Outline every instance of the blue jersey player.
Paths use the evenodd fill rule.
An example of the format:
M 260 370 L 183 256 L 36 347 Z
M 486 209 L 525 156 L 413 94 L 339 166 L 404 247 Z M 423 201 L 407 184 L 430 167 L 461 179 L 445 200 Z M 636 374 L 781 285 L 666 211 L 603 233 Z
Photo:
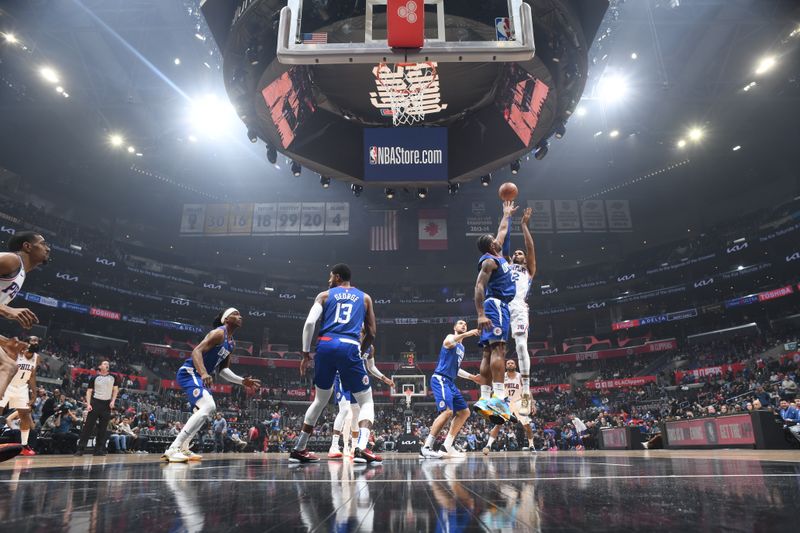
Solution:
M 352 394 L 359 406 L 359 434 L 353 454 L 354 463 L 377 463 L 383 460 L 367 448 L 370 432 L 374 418 L 374 407 L 369 377 L 361 354 L 368 354 L 376 333 L 376 323 L 372 300 L 369 295 L 351 285 L 351 270 L 346 264 L 336 264 L 331 270 L 329 280 L 329 290 L 322 292 L 317 296 L 304 325 L 302 343 L 303 358 L 300 365 L 300 371 L 303 376 L 311 363 L 311 343 L 316 324 L 322 318 L 314 364 L 315 397 L 305 414 L 304 423 L 296 444 L 290 454 L 290 462 L 305 463 L 319 461 L 318 457 L 307 449 L 307 442 L 319 418 L 333 393 L 333 384 L 337 370 L 343 387 Z
M 439 414 L 431 426 L 429 435 L 420 451 L 420 455 L 425 458 L 457 458 L 464 457 L 464 453 L 454 448 L 454 440 L 469 415 L 469 408 L 461 393 L 455 385 L 454 381 L 457 376 L 479 382 L 479 378 L 459 368 L 465 355 L 465 351 L 462 341 L 467 338 L 480 335 L 479 329 L 467 330 L 467 323 L 463 320 L 458 320 L 454 326 L 453 333 L 446 336 L 441 347 L 438 364 L 431 378 L 430 387 L 436 402 Z M 444 453 L 434 451 L 433 446 L 436 438 L 446 423 L 454 414 L 444 445 Z
M 479 273 L 475 287 L 474 299 L 478 317 L 478 328 L 482 331 L 479 344 L 483 347 L 480 374 L 483 380 L 480 400 L 473 405 L 473 410 L 495 423 L 504 423 L 513 417 L 505 400 L 506 396 L 504 382 L 506 345 L 510 329 L 510 313 L 508 305 L 516 293 L 516 287 L 512 277 L 512 267 L 502 255 L 502 246 L 509 228 L 509 220 L 517 208 L 511 200 L 503 203 L 503 214 L 497 236 L 486 234 L 478 239 L 477 246 L 482 255 L 479 261 Z
M 231 354 L 235 346 L 233 334 L 242 324 L 241 314 L 234 308 L 228 308 L 214 319 L 214 327 L 192 351 L 192 356 L 183 363 L 176 374 L 176 382 L 185 392 L 194 411 L 174 441 L 161 458 L 170 462 L 186 462 L 190 460 L 199 460 L 200 456 L 190 451 L 189 447 L 193 437 L 213 414 L 217 407 L 209 388 L 213 380 L 212 373 L 219 371 L 219 375 L 227 381 L 249 388 L 260 388 L 261 382 L 255 378 L 238 376 L 229 367 Z

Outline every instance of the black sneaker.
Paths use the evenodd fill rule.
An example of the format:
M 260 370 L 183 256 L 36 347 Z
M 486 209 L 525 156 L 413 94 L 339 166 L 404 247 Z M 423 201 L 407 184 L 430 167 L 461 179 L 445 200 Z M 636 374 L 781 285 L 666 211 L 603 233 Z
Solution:
M 354 451 L 353 458 L 354 462 L 359 463 L 378 464 L 382 463 L 382 457 L 374 453 L 368 449 L 361 450 L 360 448 L 355 448 Z
M 302 450 L 300 451 L 292 449 L 290 453 L 289 461 L 293 463 L 304 463 L 319 462 L 319 457 L 318 457 L 307 449 Z
M 84 452 L 82 449 L 78 449 L 74 454 L 74 456 L 83 456 Z

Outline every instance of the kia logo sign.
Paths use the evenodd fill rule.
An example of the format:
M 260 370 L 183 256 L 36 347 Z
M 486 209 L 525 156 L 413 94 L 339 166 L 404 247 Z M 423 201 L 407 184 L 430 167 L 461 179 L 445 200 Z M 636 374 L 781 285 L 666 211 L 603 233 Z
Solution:
M 391 299 L 376 299 L 374 302 L 377 304 L 391 304 Z
M 204 283 L 203 286 L 208 289 L 221 290 L 221 285 L 219 284 L 208 283 Z
M 75 276 L 65 273 L 58 272 L 56 275 L 57 278 L 60 279 L 67 281 L 76 282 L 79 280 L 79 276 Z
M 2 225 L 1 227 L 0 225 L 0 231 L 1 231 L 8 234 L 13 235 L 16 233 L 16 230 L 13 228 Z
M 102 265 L 115 267 L 117 262 L 103 258 L 97 257 L 96 259 L 96 263 L 102 264 Z
M 606 304 L 606 302 L 592 302 L 587 305 L 587 309 L 598 309 L 605 308 Z
M 401 446 L 413 446 L 418 444 L 419 443 L 415 440 L 401 440 L 400 443 Z
M 726 248 L 728 254 L 733 253 L 734 253 L 747 249 L 749 245 L 747 242 L 743 242 L 730 247 Z
M 548 289 L 542 289 L 542 295 L 549 295 L 558 293 L 558 288 L 552 288 Z
M 296 294 L 282 293 L 278 295 L 280 299 L 292 299 L 290 300 L 296 299 Z
M 250 316 L 257 317 L 264 317 L 266 316 L 266 312 L 264 311 L 258 311 L 252 310 L 248 312 L 249 317 Z
M 708 286 L 714 283 L 714 277 L 699 281 L 694 283 L 694 288 L 699 288 Z
M 619 282 L 624 282 L 629 281 L 635 279 L 635 273 L 630 273 L 632 274 L 623 275 L 618 277 L 617 280 Z
M 796 252 L 789 256 L 786 256 L 786 262 L 789 262 L 794 261 L 800 259 L 800 252 Z
M 185 306 L 189 306 L 189 301 L 184 299 L 178 298 L 171 298 L 171 303 L 175 305 Z
M 464 300 L 460 297 L 455 297 L 451 298 L 447 298 L 446 300 L 446 303 L 459 303 L 463 301 Z

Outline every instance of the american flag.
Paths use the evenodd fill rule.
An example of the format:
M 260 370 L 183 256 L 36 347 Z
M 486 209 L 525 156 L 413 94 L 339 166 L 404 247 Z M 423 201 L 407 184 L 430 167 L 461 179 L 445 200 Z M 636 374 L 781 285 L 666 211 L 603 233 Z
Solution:
M 373 224 L 370 228 L 370 251 L 394 251 L 398 250 L 397 210 L 387 210 L 373 212 L 374 218 Z
M 323 32 L 317 33 L 306 33 L 302 34 L 302 40 L 304 44 L 327 44 L 327 33 Z

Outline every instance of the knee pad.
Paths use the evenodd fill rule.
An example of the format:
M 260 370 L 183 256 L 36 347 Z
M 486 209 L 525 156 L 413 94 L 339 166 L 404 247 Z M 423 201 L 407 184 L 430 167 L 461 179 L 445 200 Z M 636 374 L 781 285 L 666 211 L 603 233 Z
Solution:
M 361 392 L 353 394 L 358 403 L 360 410 L 358 418 L 358 422 L 365 421 L 374 422 L 374 406 L 371 388 Z
M 350 403 L 347 399 L 343 399 L 338 403 L 339 409 L 337 415 L 334 421 L 333 430 L 341 432 L 343 428 L 345 420 L 351 411 Z
M 215 400 L 208 393 L 204 391 L 200 398 L 196 401 L 195 406 L 196 412 L 200 413 L 207 418 L 211 418 L 211 417 L 216 409 Z
M 315 399 L 309 407 L 304 418 L 304 423 L 311 426 L 315 426 L 318 419 L 322 413 L 327 403 L 329 402 L 332 395 L 333 389 L 323 389 L 316 387 Z
M 520 373 L 523 374 L 528 375 L 530 370 L 530 355 L 528 351 L 526 336 L 520 335 L 515 338 L 517 357 L 518 355 Z
M 351 403 L 350 408 L 353 414 L 353 419 L 356 424 L 357 424 L 360 415 L 361 409 L 358 404 L 352 404 Z

